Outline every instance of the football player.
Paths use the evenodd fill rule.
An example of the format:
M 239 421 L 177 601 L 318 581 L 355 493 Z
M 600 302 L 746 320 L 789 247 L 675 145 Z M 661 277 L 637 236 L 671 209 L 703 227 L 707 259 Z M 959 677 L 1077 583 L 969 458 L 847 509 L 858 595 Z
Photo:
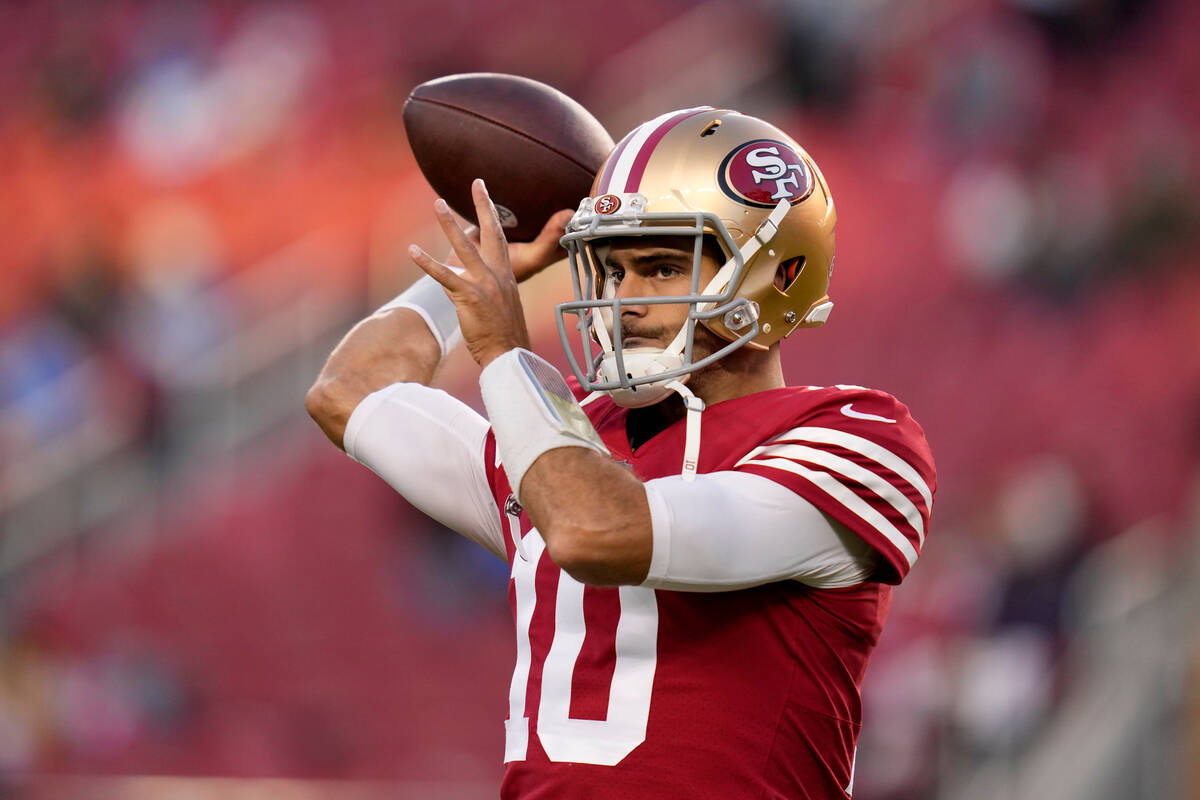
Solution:
M 808 153 L 777 127 L 738 112 L 702 107 L 667 113 L 634 129 L 612 151 L 575 215 L 557 214 L 534 243 L 508 246 L 483 182 L 472 185 L 480 229 L 473 239 L 440 200 L 433 210 L 456 255 L 452 264 L 409 250 L 427 276 L 352 330 L 335 350 L 308 396 L 308 409 L 329 437 L 429 515 L 488 549 L 511 566 L 510 596 L 517 642 L 506 727 L 504 798 L 846 798 L 852 793 L 855 745 L 861 722 L 860 687 L 896 585 L 915 564 L 928 531 L 936 473 L 923 433 L 902 403 L 885 393 L 855 386 L 786 386 L 779 342 L 798 328 L 821 325 L 833 306 L 826 293 L 833 263 L 835 211 L 828 185 Z M 577 299 L 557 307 L 558 328 L 573 372 L 569 379 L 531 351 L 516 283 L 554 260 L 560 239 L 569 257 Z M 442 356 L 461 338 L 482 368 L 480 383 L 488 418 L 428 384 Z

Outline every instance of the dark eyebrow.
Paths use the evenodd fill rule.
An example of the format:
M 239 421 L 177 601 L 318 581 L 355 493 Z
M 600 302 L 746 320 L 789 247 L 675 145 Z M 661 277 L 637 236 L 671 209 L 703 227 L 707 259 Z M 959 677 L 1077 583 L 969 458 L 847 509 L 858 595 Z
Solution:
M 635 266 L 665 260 L 679 260 L 691 263 L 693 258 L 692 252 L 673 248 L 657 248 L 650 251 L 638 254 L 629 259 L 621 259 L 627 263 L 617 266 Z M 611 266 L 614 262 L 611 251 L 606 259 L 606 263 Z

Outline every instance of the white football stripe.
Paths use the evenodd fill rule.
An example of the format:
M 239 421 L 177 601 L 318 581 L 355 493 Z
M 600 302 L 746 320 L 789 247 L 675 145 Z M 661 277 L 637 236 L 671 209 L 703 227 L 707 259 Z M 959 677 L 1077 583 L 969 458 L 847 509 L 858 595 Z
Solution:
M 904 557 L 911 568 L 918 556 L 914 547 L 907 537 L 878 511 L 849 488 L 827 473 L 808 469 L 793 461 L 783 458 L 755 461 L 755 464 L 793 473 L 808 480 L 841 504 L 885 537 Z
M 693 111 L 699 111 L 706 107 L 701 106 L 690 109 L 682 109 L 670 111 L 642 124 L 636 131 L 618 159 L 608 183 L 607 191 L 620 193 L 625 191 L 625 187 L 633 165 L 642 148 L 653 133 L 665 122 L 677 115 Z
M 917 490 L 924 500 L 927 509 L 932 510 L 932 494 L 928 486 L 914 468 L 906 461 L 880 445 L 868 439 L 835 429 L 819 427 L 797 427 L 775 438 L 777 442 L 791 439 L 809 442 L 837 445 L 871 459 L 901 476 Z M 739 461 L 738 466 L 778 445 L 768 444 L 754 449 Z
M 788 458 L 818 464 L 864 485 L 902 514 L 911 526 L 916 530 L 920 544 L 924 542 L 925 534 L 921 512 L 917 508 L 900 490 L 883 478 L 858 464 L 827 451 L 795 444 L 784 444 L 773 447 L 754 459 L 755 463 L 776 458 Z

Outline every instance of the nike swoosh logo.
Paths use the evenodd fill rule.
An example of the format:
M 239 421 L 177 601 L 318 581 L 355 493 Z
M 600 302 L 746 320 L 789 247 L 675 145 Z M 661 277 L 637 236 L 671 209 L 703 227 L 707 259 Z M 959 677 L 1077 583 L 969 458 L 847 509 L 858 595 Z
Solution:
M 877 415 L 855 411 L 852 407 L 853 403 L 848 403 L 840 408 L 842 414 L 848 417 L 857 419 L 896 424 L 896 420 Z

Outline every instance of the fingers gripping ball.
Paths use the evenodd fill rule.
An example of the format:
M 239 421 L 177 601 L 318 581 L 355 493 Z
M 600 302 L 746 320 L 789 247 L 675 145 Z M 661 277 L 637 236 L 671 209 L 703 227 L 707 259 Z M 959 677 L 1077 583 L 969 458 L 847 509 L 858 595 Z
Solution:
M 527 242 L 535 239 L 552 213 L 565 208 L 574 209 L 588 193 L 595 174 L 614 145 L 610 135 L 584 107 L 560 91 L 531 79 L 495 73 L 470 73 L 443 77 L 416 86 L 402 109 L 404 124 L 416 162 L 435 192 L 463 217 L 476 223 L 470 187 L 474 178 L 484 178 L 509 242 Z

